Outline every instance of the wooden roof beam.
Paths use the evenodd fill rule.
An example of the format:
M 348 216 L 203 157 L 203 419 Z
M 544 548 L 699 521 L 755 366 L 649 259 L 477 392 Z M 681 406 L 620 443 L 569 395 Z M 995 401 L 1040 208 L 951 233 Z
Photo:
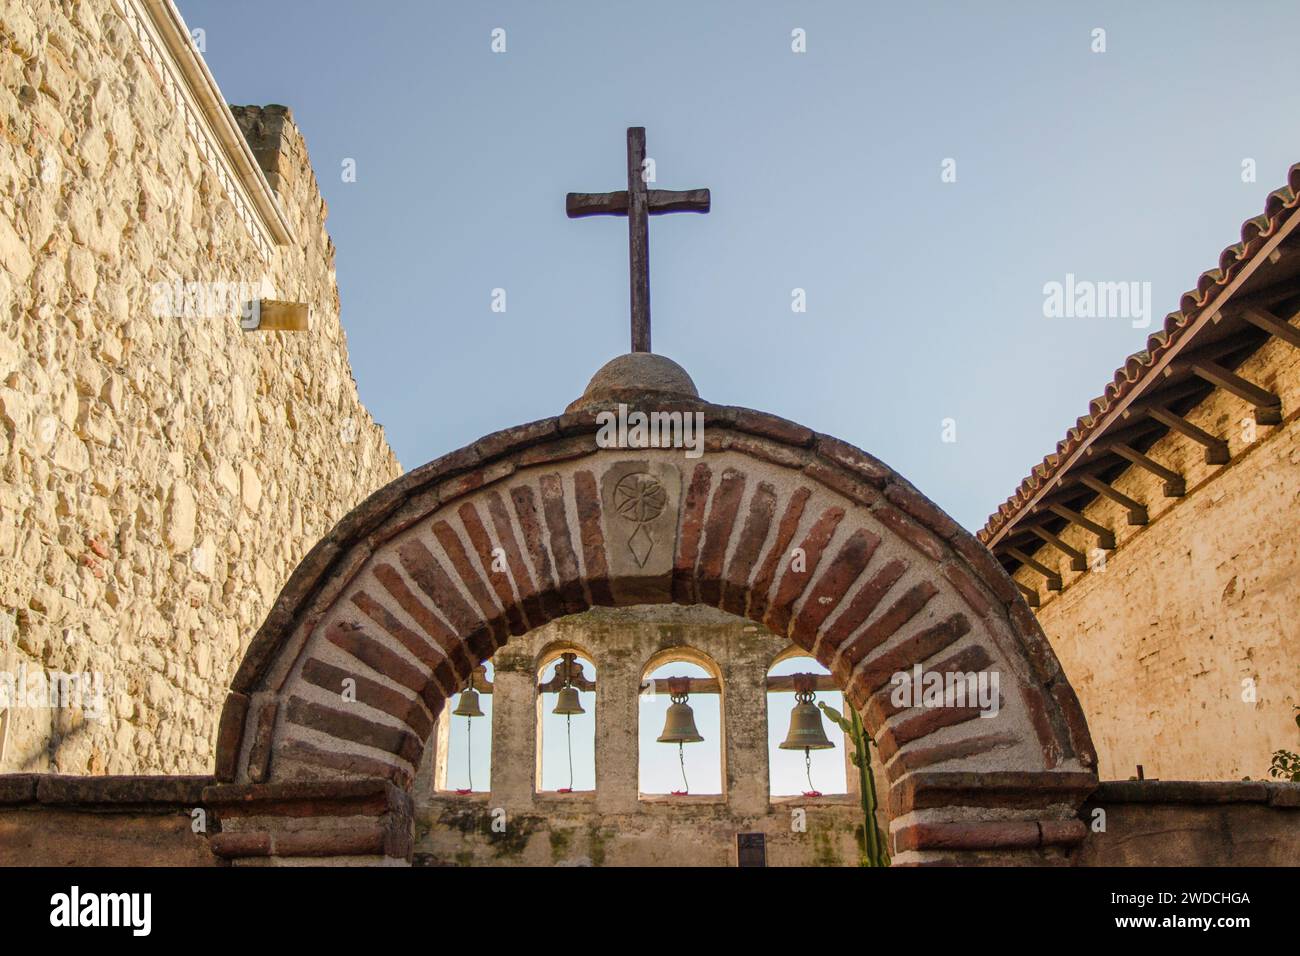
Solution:
M 1231 459 L 1227 442 L 1198 427 L 1162 405 L 1150 404 L 1136 410 L 1132 409 L 1125 410 L 1125 415 L 1136 414 L 1144 414 L 1170 429 L 1204 446 L 1205 463 L 1213 465 L 1225 464 Z
M 1187 492 L 1183 476 L 1139 452 L 1126 443 L 1111 443 L 1106 450 L 1160 478 L 1164 483 L 1164 496 L 1169 497 L 1182 497 Z
M 1030 607 L 1035 608 L 1040 606 L 1040 599 L 1037 590 L 1030 588 L 1018 581 L 1014 582 Z
M 1193 374 L 1254 406 L 1256 423 L 1263 425 L 1275 425 L 1281 423 L 1281 402 L 1280 397 L 1228 370 L 1210 359 L 1194 358 L 1187 360 L 1185 367 Z M 1165 369 L 1165 374 L 1169 375 L 1174 366 Z
M 1097 477 L 1115 466 L 1114 459 L 1098 458 L 1089 459 L 1085 452 L 1079 463 L 1068 472 L 1054 490 L 1036 503 L 1030 513 L 1040 513 L 1054 505 L 1064 505 L 1078 509 L 1086 506 L 1086 504 L 1071 504 L 1075 499 L 1088 494 L 1088 489 L 1082 482 L 1082 478 L 1086 476 Z M 1089 498 L 1095 497 L 1095 491 Z
M 1030 568 L 1045 578 L 1048 591 L 1062 591 L 1062 580 L 1058 572 L 1052 570 L 1037 561 L 1021 550 L 1014 548 L 1007 548 L 1006 553 L 1022 564 Z
M 1292 325 L 1286 320 L 1280 318 L 1270 311 L 1254 306 L 1248 306 L 1239 313 L 1240 317 L 1273 336 L 1278 338 L 1296 348 L 1300 348 L 1300 329 Z
M 1086 571 L 1088 566 L 1085 554 L 1069 545 L 1060 538 L 1039 525 L 1035 525 L 1028 528 L 1031 532 L 1050 545 L 1065 554 L 1070 560 L 1072 570 L 1078 572 Z
M 1148 524 L 1149 518 L 1146 506 L 1118 491 L 1108 484 L 1092 476 L 1085 475 L 1078 478 L 1081 484 L 1100 495 L 1120 505 L 1128 511 L 1128 524 L 1135 526 L 1140 526 Z
M 1116 546 L 1115 536 L 1113 530 L 1090 519 L 1079 512 L 1059 504 L 1048 504 L 1045 509 L 1069 522 L 1078 525 L 1096 535 L 1098 539 L 1098 546 L 1104 550 L 1114 550 Z

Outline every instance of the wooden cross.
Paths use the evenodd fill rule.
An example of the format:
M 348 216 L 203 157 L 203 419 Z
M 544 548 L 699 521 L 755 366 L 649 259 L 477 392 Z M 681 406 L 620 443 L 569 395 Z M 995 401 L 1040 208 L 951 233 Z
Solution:
M 711 195 L 707 188 L 682 191 L 647 189 L 643 171 L 645 160 L 645 129 L 639 126 L 627 129 L 627 190 L 603 193 L 567 193 L 566 212 L 569 219 L 598 215 L 628 216 L 629 222 L 629 254 L 631 285 L 631 344 L 633 352 L 651 352 L 651 340 L 648 247 L 648 216 L 676 212 L 709 212 Z

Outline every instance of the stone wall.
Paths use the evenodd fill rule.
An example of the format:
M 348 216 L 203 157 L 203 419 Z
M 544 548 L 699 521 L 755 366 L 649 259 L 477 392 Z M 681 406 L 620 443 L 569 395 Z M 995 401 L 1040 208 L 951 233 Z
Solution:
M 203 792 L 213 781 L 208 777 L 78 777 L 55 775 L 16 774 L 0 776 L 0 866 L 217 866 L 223 861 L 210 851 L 208 831 L 217 827 L 215 814 L 210 813 L 203 800 Z
M 205 776 L 78 776 L 47 774 L 0 774 L 0 866 L 125 866 L 406 865 L 411 855 L 412 814 L 409 795 L 383 780 L 358 780 L 266 786 L 228 786 Z
M 1202 446 L 1172 432 L 1153 444 L 1148 456 L 1186 476 L 1187 494 L 1181 498 L 1165 498 L 1160 479 L 1137 468 L 1127 469 L 1113 486 L 1148 507 L 1151 519 L 1146 527 L 1131 527 L 1118 504 L 1100 498 L 1084 510 L 1087 516 L 1116 530 L 1117 548 L 1100 571 L 1074 572 L 1060 553 L 1046 546 L 1036 554 L 1038 562 L 1060 569 L 1065 588 L 1057 595 L 1042 589 L 1042 578 L 1026 567 L 1015 576 L 1041 593 L 1042 605 L 1036 613 L 1087 715 L 1103 778 L 1131 778 L 1140 763 L 1147 777 L 1198 780 L 1264 778 L 1275 749 L 1300 749 L 1293 707 L 1300 702 L 1300 554 L 1296 544 L 1300 521 L 1300 350 L 1273 338 L 1237 371 L 1245 378 L 1281 395 L 1284 417 L 1281 426 L 1256 426 L 1248 404 L 1219 389 L 1184 417 L 1229 443 L 1230 464 L 1206 465 Z M 1061 537 L 1086 553 L 1096 546 L 1096 537 L 1073 524 Z M 1251 686 L 1255 699 L 1242 699 Z
M 175 63 L 143 40 L 125 2 L 17 0 L 0 9 L 0 480 L 0 671 L 39 687 L 52 672 L 88 674 L 91 688 L 103 687 L 103 707 L 10 706 L 0 722 L 0 770 L 72 773 L 210 772 L 221 702 L 244 649 L 291 570 L 344 513 L 401 471 L 382 433 L 360 403 L 348 361 L 325 211 L 301 136 L 284 107 L 236 109 L 291 230 L 291 241 L 268 248 L 258 241 L 213 141 L 177 103 Z M 164 294 L 192 283 L 242 283 L 257 296 L 309 304 L 311 328 L 304 332 L 243 331 L 237 306 L 218 315 Z
M 643 865 L 647 866 L 736 865 L 736 833 L 763 832 L 769 865 L 858 865 L 862 817 L 853 768 L 847 776 L 850 793 L 811 797 L 769 797 L 768 708 L 766 678 L 772 665 L 792 644 L 757 625 L 714 609 L 668 605 L 596 610 L 554 621 L 508 644 L 494 655 L 491 792 L 462 794 L 435 789 L 446 753 L 447 710 L 440 717 L 436 731 L 444 745 L 430 748 L 416 783 L 416 864 L 427 865 Z M 689 658 L 702 654 L 717 667 L 722 686 L 722 757 L 724 769 L 723 794 L 651 795 L 639 793 L 638 702 L 642 677 L 653 660 L 674 648 Z M 561 650 L 573 650 L 594 664 L 596 681 L 595 730 L 596 790 L 565 793 L 539 790 L 537 682 L 542 663 Z M 827 732 L 841 755 L 846 752 L 844 735 L 826 721 Z M 493 811 L 504 811 L 504 832 L 492 830 Z M 876 776 L 883 800 L 886 778 L 877 765 Z M 889 820 L 882 809 L 878 825 L 887 833 Z M 804 810 L 795 828 L 796 810 Z
M 1300 784 L 1272 782 L 1196 782 L 1147 780 L 1104 782 L 1085 804 L 1081 815 L 1090 825 L 1102 820 L 1097 811 L 1104 811 L 1104 830 L 1094 830 L 1071 857 L 1075 866 L 1295 866 L 1300 857 Z

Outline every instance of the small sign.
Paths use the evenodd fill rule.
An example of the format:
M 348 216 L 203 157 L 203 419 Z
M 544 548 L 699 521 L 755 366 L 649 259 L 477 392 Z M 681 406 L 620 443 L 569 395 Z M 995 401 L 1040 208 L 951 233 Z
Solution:
M 240 322 L 245 331 L 306 331 L 309 326 L 309 313 L 307 304 L 266 299 L 252 301 L 247 316 Z
M 737 867 L 766 867 L 766 855 L 765 834 L 760 832 L 740 833 L 736 834 L 737 848 Z

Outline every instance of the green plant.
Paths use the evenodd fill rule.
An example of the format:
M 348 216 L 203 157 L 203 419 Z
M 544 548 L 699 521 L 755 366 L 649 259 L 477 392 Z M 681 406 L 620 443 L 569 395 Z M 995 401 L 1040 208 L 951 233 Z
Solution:
M 1280 778 L 1295 782 L 1300 782 L 1300 754 L 1283 749 L 1273 752 L 1271 765 L 1269 769 L 1269 775 L 1275 778 Z M 1300 705 L 1294 708 L 1297 712 L 1295 720 L 1300 727 Z
M 863 831 L 865 836 L 860 865 L 866 867 L 881 867 L 890 865 L 886 838 L 876 822 L 877 797 L 870 757 L 871 741 L 855 709 L 848 707 L 849 719 L 823 702 L 818 702 L 819 709 L 842 730 L 854 747 L 849 757 L 859 773 L 859 789 L 864 817 Z
M 1269 769 L 1270 776 L 1277 778 L 1283 778 L 1293 782 L 1300 782 L 1300 755 L 1283 749 L 1275 752 L 1272 756 L 1272 763 Z

